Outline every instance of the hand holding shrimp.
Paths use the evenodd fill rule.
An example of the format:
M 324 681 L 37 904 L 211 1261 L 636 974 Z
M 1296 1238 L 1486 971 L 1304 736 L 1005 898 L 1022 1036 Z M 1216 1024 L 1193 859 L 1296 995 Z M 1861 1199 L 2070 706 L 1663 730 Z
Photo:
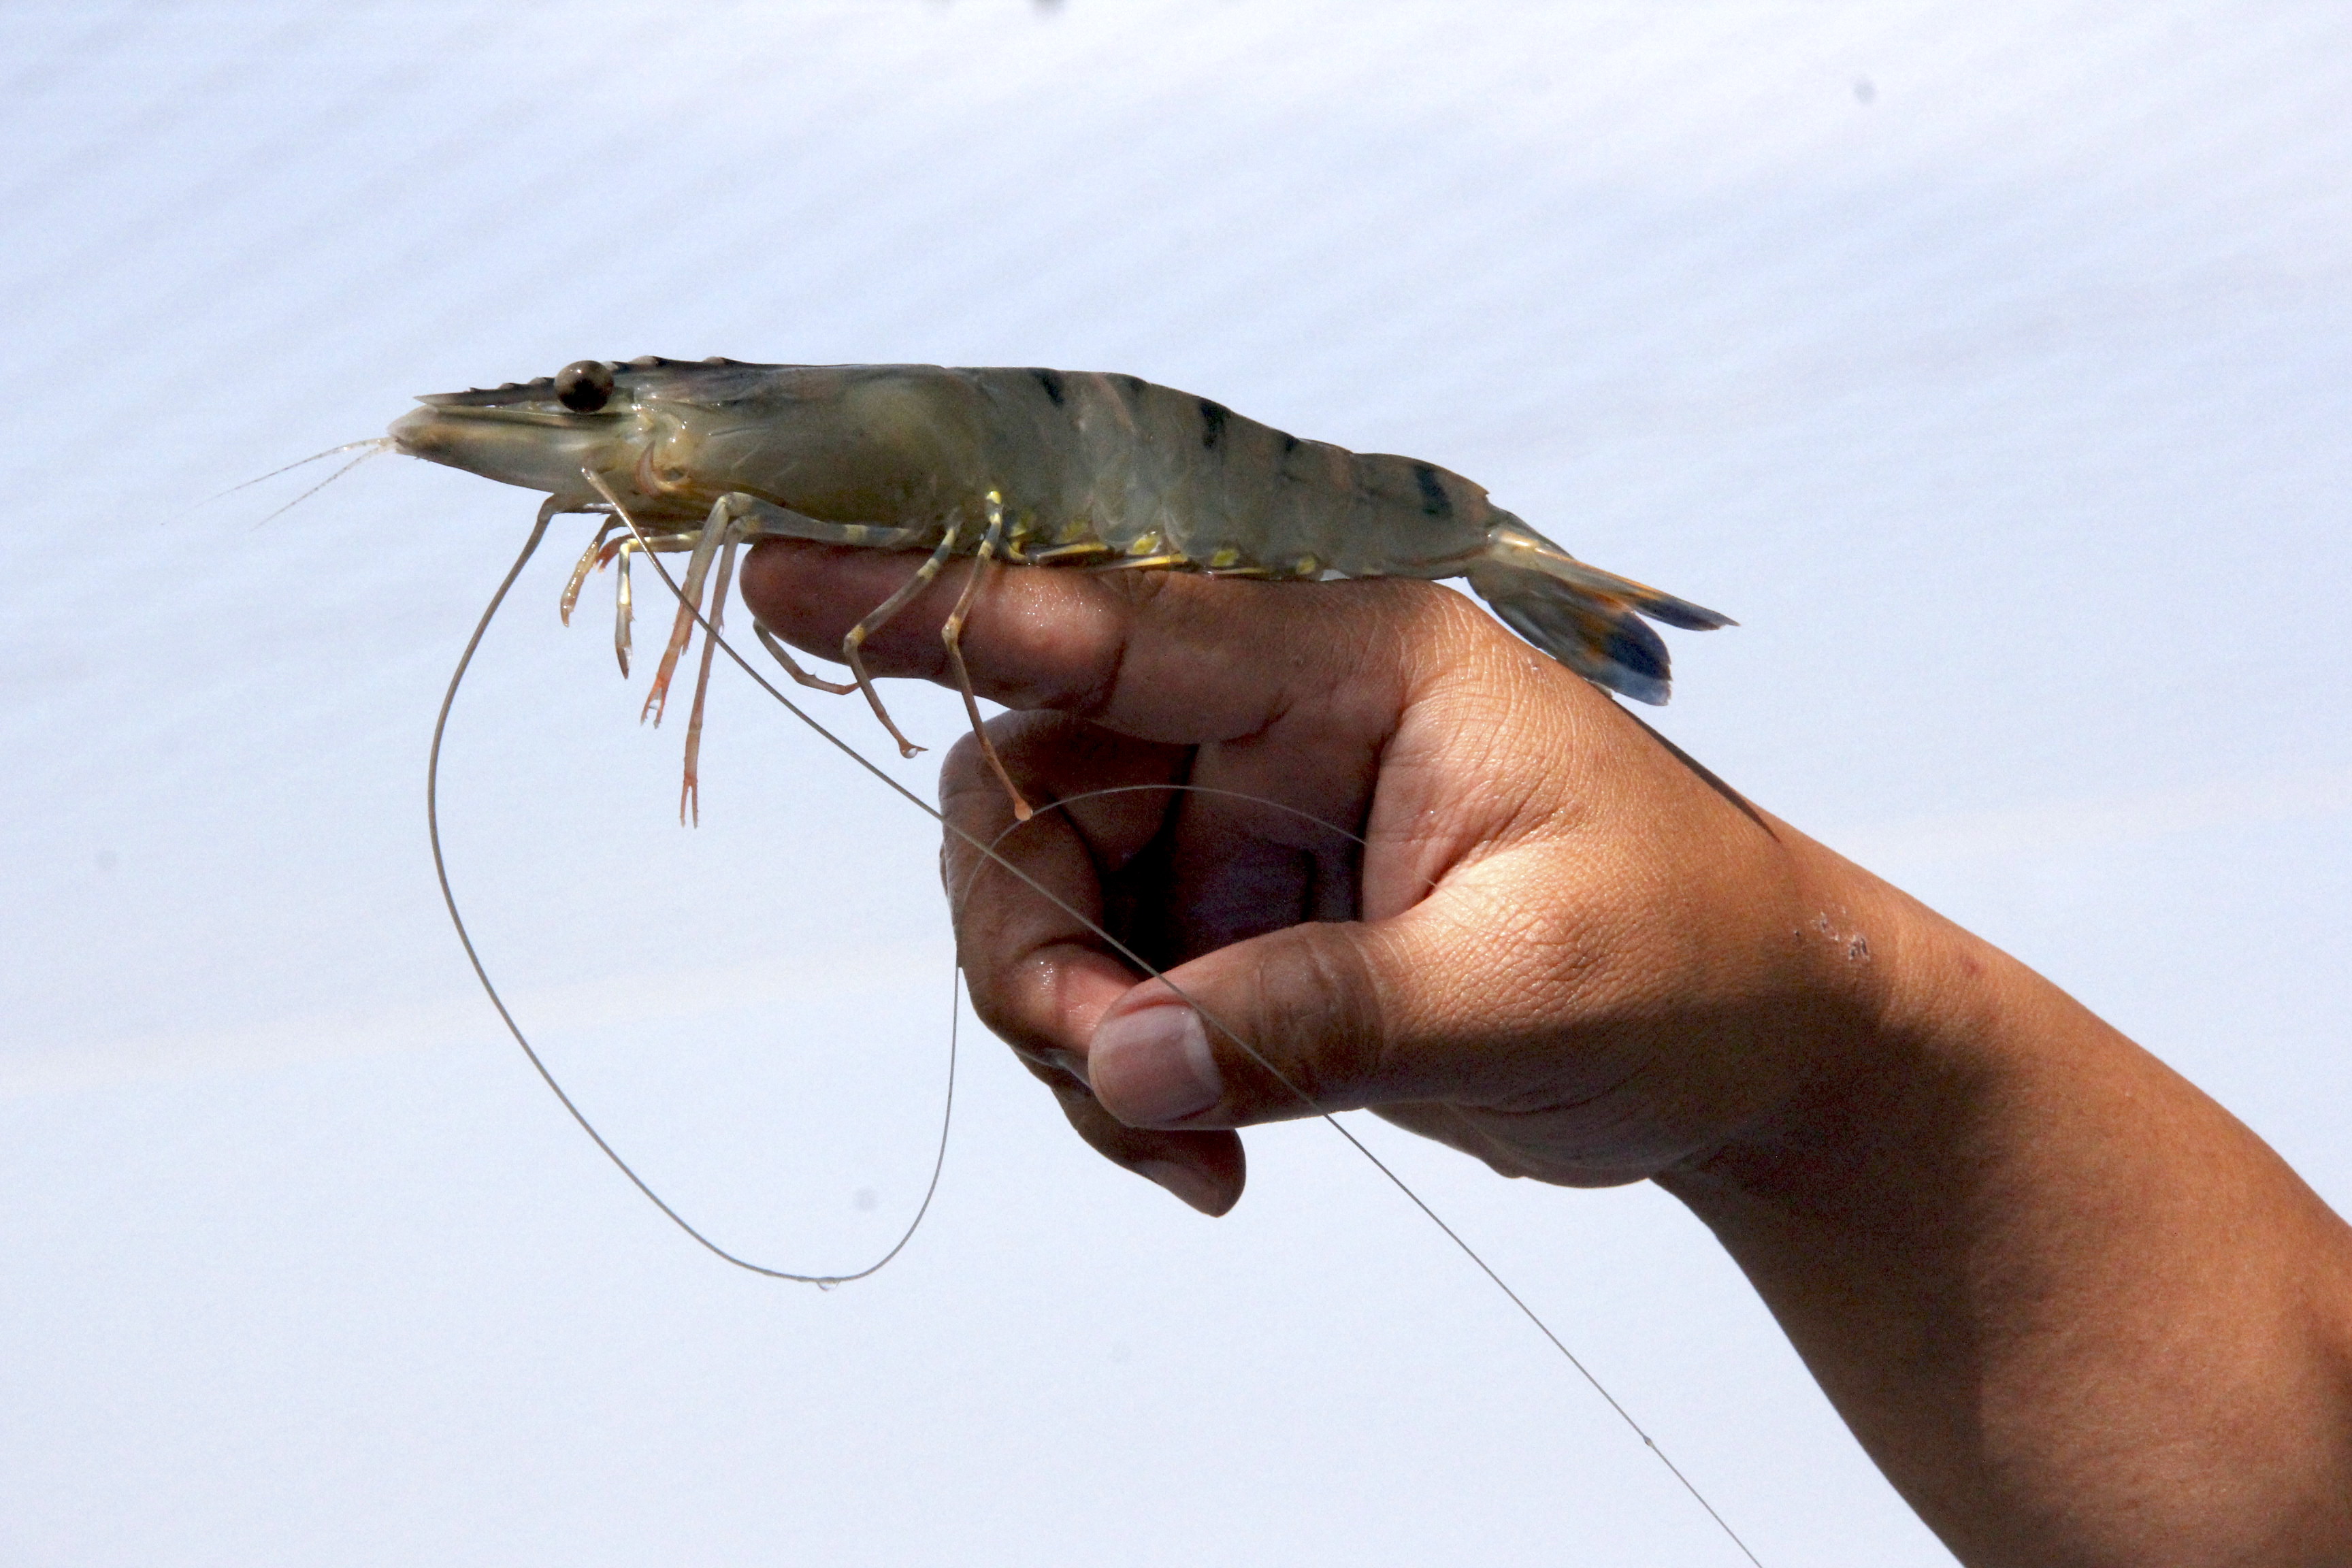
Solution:
M 1000 746 L 1021 787 L 1048 799 L 1105 784 L 1172 780 L 1265 799 L 1362 833 L 1360 873 L 1255 806 L 1224 795 L 1122 795 L 1047 814 L 1002 847 L 1082 910 L 1103 906 L 1094 868 L 1181 867 L 1184 900 L 1147 941 L 1152 961 L 1325 1106 L 1381 1106 L 1510 1170 L 1578 1184 L 1635 1180 L 1720 1140 L 1773 1092 L 1805 1019 L 1867 1010 L 1869 970 L 1790 942 L 1812 871 L 1580 680 L 1508 637 L 1455 596 L 1391 584 L 1288 588 L 1186 579 L 1009 574 L 975 611 L 971 672 L 983 695 L 1045 712 L 999 725 Z M 1307 1109 L 1224 1041 L 1210 1041 L 1223 1087 L 1211 1103 L 1182 1103 L 1181 1055 L 1127 1044 L 1154 1025 L 1191 1017 L 1063 914 L 951 847 L 951 885 L 977 875 L 961 937 L 981 1014 L 1037 1062 L 1080 1068 L 1127 1123 L 1230 1127 Z M 745 569 L 747 602 L 787 639 L 818 646 L 895 571 L 887 559 L 762 546 Z M 933 626 L 949 594 L 942 583 L 868 649 L 878 669 L 945 677 Z M 951 763 L 947 786 L 959 825 L 988 842 L 1010 821 L 965 756 Z M 1083 1132 L 1116 1138 L 1127 1159 L 1178 1159 L 1204 1142 L 1112 1131 L 1077 1101 Z M 1678 1047 L 1707 1018 L 1727 1019 L 1706 1062 Z M 1235 1153 L 1195 1176 L 1220 1183 L 1216 1209 L 1239 1194 Z M 1164 880 L 1137 899 L 1156 909 L 1177 889 Z M 1354 1017 L 1374 994 L 1402 1012 Z M 1744 902 L 1736 895 L 1768 883 L 1778 897 Z M 1579 1017 L 1559 1045 L 1571 990 Z M 1480 1060 L 1485 1081 L 1458 1082 Z
M 709 595 L 713 627 L 740 546 L 762 641 L 808 686 L 774 636 L 842 655 L 887 725 L 871 671 L 941 677 L 1022 709 L 960 749 L 947 781 L 960 942 L 981 1013 L 1017 1045 L 1094 1146 L 1213 1214 L 1240 1195 L 1238 1125 L 1360 1105 L 1516 1173 L 1573 1185 L 1655 1179 L 1715 1228 L 1889 1478 L 1969 1563 L 2334 1563 L 2352 1548 L 2352 1236 L 2266 1147 L 2210 1100 L 2021 966 L 1748 805 L 1573 675 L 1647 701 L 1666 696 L 1664 647 L 1638 617 L 1703 630 L 1724 617 L 1576 561 L 1442 468 L 1307 443 L 1134 378 L 908 367 L 688 366 L 579 363 L 551 382 L 435 398 L 394 428 L 399 448 L 547 492 L 538 528 L 563 510 L 612 514 L 581 569 L 640 550 L 691 550 L 654 711 Z M 1450 597 L 1412 583 L 1286 584 L 1331 576 L 1464 577 L 1545 659 Z M 1294 813 L 1361 832 L 1361 854 L 1301 828 Z M 1094 571 L 998 573 L 994 593 L 976 592 L 991 559 Z M 1026 824 L 1024 793 L 1071 805 Z M 973 847 L 1000 835 L 1017 879 Z
M 972 877 L 958 934 L 976 1005 L 1052 1087 L 1089 1143 L 1213 1213 L 1239 1197 L 1243 1162 L 1232 1128 L 1301 1113 L 1253 1054 L 1327 1106 L 1363 1106 L 1516 1173 L 1579 1185 L 1654 1177 L 1717 1231 L 1883 1470 L 1966 1563 L 2336 1563 L 2352 1545 L 2352 1235 L 2267 1147 L 2213 1102 L 2022 966 L 1714 784 L 1611 702 L 1445 595 L 1413 584 L 1289 585 L 1025 574 L 981 603 L 967 653 L 976 688 L 1025 711 L 992 721 L 1007 768 L 1040 801 L 1122 784 L 1181 780 L 1269 796 L 1363 831 L 1361 873 L 1334 890 L 1328 865 L 1223 796 L 1116 795 L 1044 813 L 1004 837 L 1002 849 L 1071 905 L 1113 917 L 1174 904 L 1150 939 L 1177 985 L 1249 1041 L 1245 1053 L 1035 895 L 948 842 L 950 889 Z M 768 544 L 746 564 L 745 595 L 765 624 L 808 647 L 829 646 L 849 612 L 905 577 L 907 563 L 855 552 Z M 951 578 L 869 649 L 877 670 L 942 677 L 936 638 Z M 965 747 L 944 784 L 951 821 L 984 842 L 1012 825 L 1011 808 Z
M 649 356 L 621 365 L 584 360 L 531 384 L 426 397 L 371 449 L 395 449 L 546 493 L 533 527 L 460 655 L 434 728 L 426 792 L 429 837 L 447 911 L 486 994 L 546 1085 L 618 1169 L 688 1236 L 725 1260 L 771 1277 L 826 1285 L 873 1273 L 904 1247 L 929 1199 L 887 1254 L 857 1275 L 807 1273 L 760 1265 L 726 1249 L 661 1199 L 564 1091 L 502 1000 L 460 914 L 438 831 L 438 768 L 449 713 L 484 634 L 558 514 L 606 512 L 562 597 L 567 622 L 588 572 L 617 560 L 615 653 L 628 674 L 631 552 L 692 551 L 682 584 L 661 570 L 677 612 L 644 711 L 657 721 L 677 664 L 698 626 L 706 636 L 688 736 L 681 822 L 696 810 L 698 742 L 737 551 L 755 540 L 802 540 L 880 551 L 928 549 L 927 557 L 843 633 L 838 647 L 856 680 L 832 683 L 805 672 L 762 622 L 758 637 L 796 682 L 839 694 L 860 689 L 904 753 L 914 752 L 875 690 L 862 651 L 961 553 L 975 562 L 939 626 L 939 649 L 963 696 L 974 747 L 992 769 L 1016 823 L 1032 814 L 982 722 L 960 636 L 992 563 L 1283 580 L 1462 576 L 1525 637 L 1589 679 L 1652 703 L 1667 700 L 1667 651 L 1643 617 L 1697 630 L 1730 624 L 1721 615 L 1583 563 L 1488 501 L 1483 489 L 1431 464 L 1298 440 L 1210 402 L 1127 376 L 913 366 L 684 365 Z M 1750 1563 L 1757 1561 L 1726 1520 L 1528 1304 L 1347 1130 L 1329 1122 L 1448 1236 L 1611 1405 Z M 966 845 L 1145 973 L 1151 961 L 1016 865 L 967 836 Z M 728 655 L 803 721 L 921 810 L 931 810 L 771 685 L 730 647 Z M 1325 858 L 1354 836 L 1276 800 L 1250 802 L 1319 829 Z M 1349 897 L 1351 853 L 1318 879 L 1335 897 Z M 1239 1151 L 1229 1137 L 1196 1151 L 1212 1164 Z M 1263 919 L 1263 900 L 1233 907 L 1248 921 Z M 1308 1111 L 1323 1109 L 1295 1083 L 1288 1091 Z
M 1044 813 L 999 847 L 1068 902 L 1089 912 L 1127 903 L 1165 915 L 1160 928 L 1124 931 L 1171 979 L 1325 1108 L 1370 1107 L 1517 1173 L 1580 1185 L 1634 1181 L 1704 1154 L 1768 1116 L 1820 1053 L 1869 1026 L 1884 972 L 1810 930 L 1817 909 L 1898 896 L 1848 887 L 1832 858 L 1783 828 L 1766 828 L 1588 685 L 1507 636 L 1457 596 L 1398 584 L 1288 585 L 1031 574 L 1007 577 L 975 611 L 967 661 L 982 694 L 1033 711 L 991 726 L 1023 793 L 1045 801 L 1108 785 L 1179 781 L 1220 794 L 1125 794 Z M 980 1013 L 1064 1091 L 1087 1079 L 1118 1121 L 1066 1094 L 1081 1131 L 1120 1163 L 1194 1163 L 1183 1194 L 1219 1212 L 1240 1194 L 1240 1158 L 1223 1129 L 1304 1114 L 1308 1107 L 1227 1039 L 1182 1040 L 1193 1014 L 1072 920 L 950 839 L 950 887 L 972 886 L 959 937 Z M 782 545 L 759 549 L 744 570 L 746 601 L 787 639 L 816 647 L 905 567 L 886 558 Z M 933 627 L 953 592 L 943 581 L 868 648 L 877 670 L 946 678 Z M 984 843 L 1013 820 L 969 751 L 952 760 L 943 786 L 953 822 Z M 1360 868 L 1242 796 L 1267 800 L 1362 834 Z

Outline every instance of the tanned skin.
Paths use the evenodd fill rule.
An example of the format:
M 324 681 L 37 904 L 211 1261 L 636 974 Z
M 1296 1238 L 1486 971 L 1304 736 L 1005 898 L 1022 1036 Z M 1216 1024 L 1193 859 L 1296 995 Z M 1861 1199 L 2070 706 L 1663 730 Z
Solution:
M 1200 1011 L 950 836 L 945 864 L 974 1005 L 1049 1087 L 1088 1143 L 1209 1215 L 1229 1210 L 1244 1188 L 1239 1128 L 1324 1108 L 1364 1108 L 1515 1174 L 1575 1187 L 1652 1180 L 1694 1210 L 1736 1258 L 1866 1450 L 1924 1520 L 1970 1568 L 2284 1568 L 2352 1563 L 2352 1233 L 2266 1145 L 2212 1100 L 2036 973 L 1743 799 L 1604 696 L 1446 591 L 1418 583 L 1272 584 L 1167 574 L 1010 570 L 982 592 L 964 642 L 978 692 L 1013 709 L 991 731 L 1026 797 L 1047 804 L 1113 784 L 1180 783 L 1269 798 L 1363 836 L 1360 852 L 1288 816 L 1219 795 L 1143 790 L 1045 811 L 1004 843 L 1027 873 L 1131 940 Z M 749 558 L 744 597 L 780 636 L 821 653 L 913 570 L 912 558 L 778 542 Z M 877 671 L 947 679 L 938 631 L 962 582 L 952 570 L 866 648 Z M 942 790 L 950 820 L 984 841 L 1013 825 L 1008 798 L 967 742 L 949 762 Z

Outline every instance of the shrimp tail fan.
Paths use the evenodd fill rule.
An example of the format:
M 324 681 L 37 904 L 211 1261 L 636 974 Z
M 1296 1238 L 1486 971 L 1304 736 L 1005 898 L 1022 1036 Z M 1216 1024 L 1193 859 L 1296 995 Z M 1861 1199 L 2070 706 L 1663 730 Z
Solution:
M 1488 531 L 1488 549 L 1466 572 L 1470 585 L 1512 629 L 1589 680 L 1635 700 L 1658 706 L 1667 702 L 1671 688 L 1670 658 L 1664 643 L 1642 617 L 1683 629 L 1706 630 L 1737 624 L 1726 616 L 1576 560 L 1556 544 L 1517 521 L 1497 524 Z

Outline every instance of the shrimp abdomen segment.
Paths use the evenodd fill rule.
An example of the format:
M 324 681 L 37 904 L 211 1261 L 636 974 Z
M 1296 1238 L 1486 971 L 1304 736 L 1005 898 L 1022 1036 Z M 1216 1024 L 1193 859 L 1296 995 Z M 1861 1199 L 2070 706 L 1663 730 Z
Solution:
M 992 468 L 1008 497 L 1034 517 L 1032 531 L 1053 542 L 1096 538 L 1118 557 L 1180 556 L 1197 570 L 1261 570 L 1278 576 L 1450 575 L 1485 546 L 1487 523 L 1497 515 L 1478 486 L 1434 465 L 1299 438 L 1209 400 L 1128 375 L 993 369 L 968 371 L 987 395 Z

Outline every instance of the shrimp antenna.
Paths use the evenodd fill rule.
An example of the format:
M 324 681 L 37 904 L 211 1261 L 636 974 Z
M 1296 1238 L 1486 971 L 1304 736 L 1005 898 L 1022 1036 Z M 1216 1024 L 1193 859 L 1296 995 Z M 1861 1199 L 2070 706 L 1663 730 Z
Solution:
M 337 468 L 326 478 L 261 519 L 255 526 L 258 527 L 310 498 L 364 461 L 394 447 L 394 442 L 387 436 L 335 446 L 224 489 L 196 503 L 199 508 L 288 472 L 331 457 L 359 449 L 361 456 Z
M 426 787 L 428 830 L 436 876 L 446 910 L 475 973 L 504 1025 L 544 1084 L 597 1147 L 636 1189 L 680 1230 L 720 1259 L 757 1275 L 827 1289 L 869 1277 L 895 1259 L 907 1247 L 928 1214 L 940 1182 L 949 1142 L 957 1063 L 960 974 L 951 977 L 947 1082 L 938 1145 L 925 1194 L 901 1234 L 882 1256 L 859 1271 L 836 1274 L 807 1274 L 763 1266 L 735 1254 L 702 1232 L 659 1194 L 600 1131 L 563 1088 L 521 1029 L 488 974 L 461 914 L 449 880 L 438 818 L 438 768 L 448 721 L 458 690 L 491 621 L 541 542 L 553 516 L 574 509 L 551 497 L 541 508 L 531 533 L 486 606 L 457 662 L 434 724 Z M 663 571 L 674 593 L 679 590 Z

